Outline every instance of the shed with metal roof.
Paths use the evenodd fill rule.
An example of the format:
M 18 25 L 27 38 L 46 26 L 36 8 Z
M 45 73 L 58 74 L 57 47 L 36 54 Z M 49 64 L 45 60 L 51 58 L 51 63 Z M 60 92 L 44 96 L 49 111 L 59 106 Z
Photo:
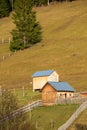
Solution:
M 39 71 L 35 72 L 32 76 L 33 80 L 33 91 L 40 90 L 41 90 L 44 85 L 49 81 L 52 81 L 59 82 L 59 76 L 56 71 L 52 70 L 45 70 L 43 71 Z
M 54 104 L 55 104 L 55 103 L 57 100 L 58 99 L 72 98 L 74 95 L 75 90 L 74 89 L 74 88 L 70 86 L 72 85 L 70 85 L 66 82 L 47 82 L 43 87 L 41 90 L 42 94 L 42 98 L 43 104 L 47 105 Z

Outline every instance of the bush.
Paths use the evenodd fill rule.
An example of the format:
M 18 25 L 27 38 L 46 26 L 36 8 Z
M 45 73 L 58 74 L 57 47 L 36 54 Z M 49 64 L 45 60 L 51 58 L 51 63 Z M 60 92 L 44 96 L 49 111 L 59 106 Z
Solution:
M 76 130 L 87 130 L 87 125 L 85 124 L 76 124 L 75 126 Z

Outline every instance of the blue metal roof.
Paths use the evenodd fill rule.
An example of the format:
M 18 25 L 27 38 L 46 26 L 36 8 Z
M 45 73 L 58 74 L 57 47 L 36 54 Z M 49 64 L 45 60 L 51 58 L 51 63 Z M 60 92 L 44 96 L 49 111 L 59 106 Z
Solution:
M 76 90 L 74 89 L 66 82 L 48 82 L 52 87 L 58 91 L 67 91 L 74 92 Z
M 47 76 L 51 75 L 54 71 L 55 70 L 45 70 L 43 71 L 38 71 L 33 74 L 32 77 L 36 77 Z

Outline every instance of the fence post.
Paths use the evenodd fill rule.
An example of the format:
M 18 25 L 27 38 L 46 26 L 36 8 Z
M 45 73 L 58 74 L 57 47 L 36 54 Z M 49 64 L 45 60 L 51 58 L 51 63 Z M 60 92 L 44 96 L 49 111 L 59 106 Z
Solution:
M 5 56 L 3 56 L 3 61 L 5 58 Z
M 30 116 L 30 122 L 32 117 L 31 109 L 30 107 L 29 118 Z
M 50 125 L 51 130 L 53 130 L 54 126 L 54 122 L 55 121 L 51 120 Z
M 38 124 L 36 120 L 36 130 L 38 128 Z
M 4 38 L 2 38 L 2 44 L 4 44 Z
M 23 94 L 23 98 L 25 95 L 24 85 L 22 88 Z
M 9 52 L 9 58 L 11 54 Z

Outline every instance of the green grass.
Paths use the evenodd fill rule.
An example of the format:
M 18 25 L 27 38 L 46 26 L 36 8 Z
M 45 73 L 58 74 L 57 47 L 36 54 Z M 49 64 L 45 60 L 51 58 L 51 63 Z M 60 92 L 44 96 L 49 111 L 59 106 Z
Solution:
M 37 122 L 38 130 L 57 130 L 59 126 L 60 126 L 68 120 L 69 118 L 75 111 L 78 107 L 78 105 L 58 105 L 56 106 L 40 107 L 36 109 L 35 109 L 29 113 L 29 119 L 31 116 L 31 119 L 32 123 L 36 124 Z
M 52 69 L 56 70 L 59 74 L 60 76 L 60 80 L 63 81 L 69 82 L 77 91 L 86 91 L 87 89 L 87 85 L 86 87 L 87 81 L 87 53 L 87 22 L 87 2 L 86 0 L 82 1 L 81 0 L 77 0 L 77 1 L 67 3 L 63 2 L 62 4 L 56 4 L 45 7 L 36 8 L 37 14 L 37 19 L 39 20 L 43 30 L 43 38 L 42 42 L 26 50 L 19 52 L 2 62 L 0 62 L 0 85 L 9 88 L 19 88 L 17 87 L 26 85 L 26 87 L 31 87 L 30 82 L 32 81 L 32 77 L 31 77 L 34 72 L 40 70 Z M 6 38 L 10 36 L 10 32 L 14 26 L 12 22 L 11 17 L 7 18 L 5 18 L 0 20 L 0 37 L 6 37 Z M 6 54 L 9 52 L 8 47 L 7 45 L 0 45 L 0 55 Z
M 74 122 L 70 127 L 68 130 L 75 130 L 75 124 L 83 124 L 87 125 L 87 108 L 85 111 L 80 114 L 80 115 Z
M 32 89 L 31 88 L 29 89 L 18 88 L 20 89 L 15 88 L 17 89 L 10 89 L 10 92 L 13 93 L 14 96 L 16 96 L 20 106 L 23 106 L 35 101 L 41 99 L 41 93 L 39 92 L 34 92 L 36 93 L 32 92 Z

